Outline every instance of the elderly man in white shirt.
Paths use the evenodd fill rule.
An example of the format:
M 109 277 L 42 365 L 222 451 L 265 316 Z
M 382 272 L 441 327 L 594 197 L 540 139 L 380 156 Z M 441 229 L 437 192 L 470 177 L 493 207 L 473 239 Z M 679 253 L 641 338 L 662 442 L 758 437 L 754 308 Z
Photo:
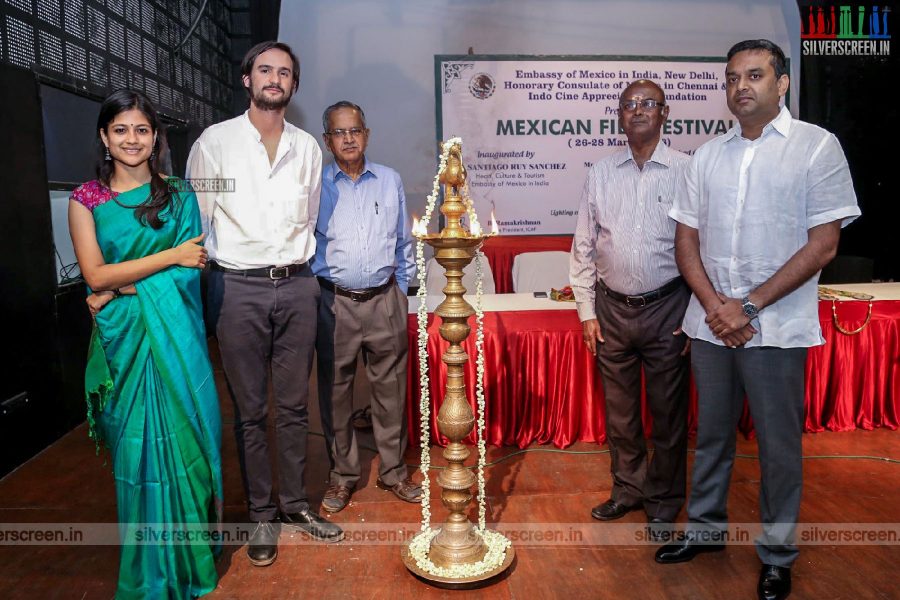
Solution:
M 264 42 L 251 48 L 242 62 L 243 82 L 250 95 L 250 108 L 243 115 L 207 128 L 191 149 L 187 174 L 196 184 L 211 269 L 208 285 L 209 321 L 215 329 L 227 382 L 235 407 L 235 427 L 239 456 L 251 520 L 257 524 L 248 546 L 248 558 L 256 567 L 269 565 L 277 558 L 278 505 L 281 509 L 280 522 L 324 541 L 337 541 L 344 537 L 340 527 L 323 519 L 309 507 L 304 478 L 308 422 L 308 384 L 316 338 L 317 311 L 320 289 L 309 263 L 315 252 L 314 230 L 318 214 L 323 155 L 314 137 L 284 120 L 284 110 L 298 86 L 299 62 L 287 45 L 277 42 Z M 270 370 L 275 403 L 275 430 L 279 496 L 275 502 L 268 446 L 268 386 Z
M 670 215 L 678 222 L 675 245 L 678 264 L 693 293 L 682 327 L 692 339 L 692 365 L 699 396 L 699 431 L 688 511 L 690 526 L 684 541 L 662 547 L 655 556 L 659 563 L 685 562 L 701 552 L 722 550 L 727 524 L 726 500 L 735 451 L 736 425 L 741 413 L 744 395 L 748 397 L 758 441 L 761 471 L 760 510 L 764 533 L 757 541 L 757 552 L 763 564 L 758 581 L 758 598 L 785 598 L 790 592 L 790 568 L 798 554 L 794 539 L 801 494 L 801 440 L 804 406 L 804 370 L 808 347 L 824 343 L 818 323 L 817 273 L 835 256 L 841 228 L 860 214 L 846 160 L 835 136 L 819 127 L 794 119 L 780 103 L 789 86 L 783 51 L 768 40 L 747 40 L 731 48 L 726 69 L 727 103 L 740 124 L 697 150 Z

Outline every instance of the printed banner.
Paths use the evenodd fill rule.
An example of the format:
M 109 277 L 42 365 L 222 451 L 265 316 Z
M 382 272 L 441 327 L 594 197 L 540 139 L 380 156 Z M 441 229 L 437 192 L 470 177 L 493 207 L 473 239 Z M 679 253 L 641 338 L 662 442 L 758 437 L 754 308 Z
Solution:
M 462 137 L 470 193 L 482 224 L 488 223 L 493 209 L 503 235 L 573 234 L 582 187 L 593 162 L 625 147 L 625 136 L 619 129 L 617 112 L 619 95 L 631 81 L 644 78 L 662 85 L 671 111 L 661 134 L 666 145 L 689 153 L 710 139 L 725 132 L 734 124 L 725 102 L 724 58 L 693 58 L 519 57 L 515 56 L 435 56 L 438 138 Z

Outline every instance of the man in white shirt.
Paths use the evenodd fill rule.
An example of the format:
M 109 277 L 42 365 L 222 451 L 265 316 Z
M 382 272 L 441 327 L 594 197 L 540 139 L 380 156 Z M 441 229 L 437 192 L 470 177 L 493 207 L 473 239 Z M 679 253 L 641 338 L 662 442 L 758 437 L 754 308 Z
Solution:
M 589 172 L 582 195 L 570 259 L 570 276 L 586 345 L 597 358 L 605 395 L 606 435 L 611 457 L 612 488 L 609 499 L 592 509 L 592 517 L 605 521 L 617 519 L 632 510 L 643 508 L 650 523 L 650 534 L 658 538 L 684 505 L 686 481 L 688 362 L 686 356 L 687 340 L 679 328 L 690 294 L 679 274 L 674 255 L 675 223 L 667 216 L 679 182 L 690 160 L 687 155 L 667 147 L 661 140 L 661 128 L 670 114 L 662 88 L 649 80 L 634 81 L 621 93 L 618 118 L 629 142 L 625 148 L 597 162 Z M 645 372 L 647 405 L 653 417 L 651 439 L 655 453 L 649 458 L 641 416 L 641 370 Z
M 250 48 L 242 63 L 242 79 L 251 99 L 249 110 L 236 118 L 208 127 L 193 146 L 187 172 L 200 190 L 198 194 L 211 269 L 208 285 L 209 321 L 215 329 L 227 382 L 235 406 L 235 433 L 251 521 L 258 523 L 247 548 L 252 565 L 269 566 L 277 557 L 278 505 L 281 522 L 323 541 L 339 541 L 343 531 L 310 509 L 303 480 L 308 427 L 308 380 L 315 345 L 319 286 L 308 264 L 315 252 L 314 228 L 317 220 L 321 182 L 322 154 L 314 137 L 284 120 L 284 111 L 299 84 L 299 61 L 287 45 L 270 40 Z M 275 503 L 267 439 L 269 370 L 275 401 L 275 428 L 279 497 Z M 212 181 L 231 183 L 218 192 L 201 191 Z
M 690 525 L 684 541 L 662 547 L 655 556 L 659 563 L 685 562 L 700 553 L 722 550 L 727 524 L 726 500 L 735 451 L 736 426 L 746 393 L 757 434 L 761 475 L 760 508 L 763 534 L 757 541 L 757 552 L 763 564 L 758 581 L 758 598 L 785 598 L 790 592 L 790 568 L 798 554 L 794 539 L 801 494 L 801 441 L 804 407 L 804 369 L 808 347 L 824 343 L 818 322 L 817 273 L 835 256 L 841 228 L 860 214 L 845 157 L 833 133 L 795 119 L 780 104 L 789 87 L 784 53 L 769 40 L 747 40 L 730 48 L 726 70 L 727 104 L 740 125 L 697 149 L 670 215 L 677 221 L 676 256 L 680 270 L 693 291 L 682 328 L 692 339 L 692 365 L 699 396 L 699 429 L 688 511 Z

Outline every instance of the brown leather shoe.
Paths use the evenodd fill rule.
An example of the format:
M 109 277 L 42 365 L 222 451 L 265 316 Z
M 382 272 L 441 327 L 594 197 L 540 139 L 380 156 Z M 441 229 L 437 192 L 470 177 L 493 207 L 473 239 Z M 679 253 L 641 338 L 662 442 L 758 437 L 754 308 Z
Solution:
M 345 508 L 349 502 L 351 491 L 347 486 L 331 483 L 328 487 L 321 504 L 323 510 L 330 513 L 335 513 L 339 512 Z
M 393 492 L 396 497 L 404 501 L 412 503 L 421 503 L 423 496 L 422 487 L 414 482 L 408 476 L 405 480 L 401 481 L 394 485 L 388 485 L 379 478 L 376 483 L 377 487 L 381 489 Z

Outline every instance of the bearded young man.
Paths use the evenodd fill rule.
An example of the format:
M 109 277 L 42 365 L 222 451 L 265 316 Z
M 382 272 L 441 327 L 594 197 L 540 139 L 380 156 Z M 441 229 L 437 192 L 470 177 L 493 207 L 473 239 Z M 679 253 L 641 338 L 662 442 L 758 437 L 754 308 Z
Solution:
M 304 482 L 304 473 L 308 426 L 308 379 L 315 347 L 319 285 L 308 264 L 315 252 L 314 229 L 318 215 L 323 154 L 313 136 L 284 120 L 285 109 L 299 85 L 299 62 L 288 45 L 270 40 L 250 48 L 242 63 L 242 81 L 250 96 L 250 107 L 243 115 L 207 128 L 192 148 L 187 171 L 191 179 L 232 179 L 233 192 L 197 192 L 211 268 L 208 287 L 209 322 L 215 329 L 225 374 L 235 409 L 235 433 L 251 521 L 257 524 L 248 546 L 249 561 L 256 566 L 270 565 L 277 555 L 279 505 L 281 510 L 280 522 L 324 541 L 338 541 L 344 536 L 340 527 L 323 519 L 310 508 Z M 278 501 L 274 498 L 267 437 L 268 382 L 270 370 L 275 406 Z

